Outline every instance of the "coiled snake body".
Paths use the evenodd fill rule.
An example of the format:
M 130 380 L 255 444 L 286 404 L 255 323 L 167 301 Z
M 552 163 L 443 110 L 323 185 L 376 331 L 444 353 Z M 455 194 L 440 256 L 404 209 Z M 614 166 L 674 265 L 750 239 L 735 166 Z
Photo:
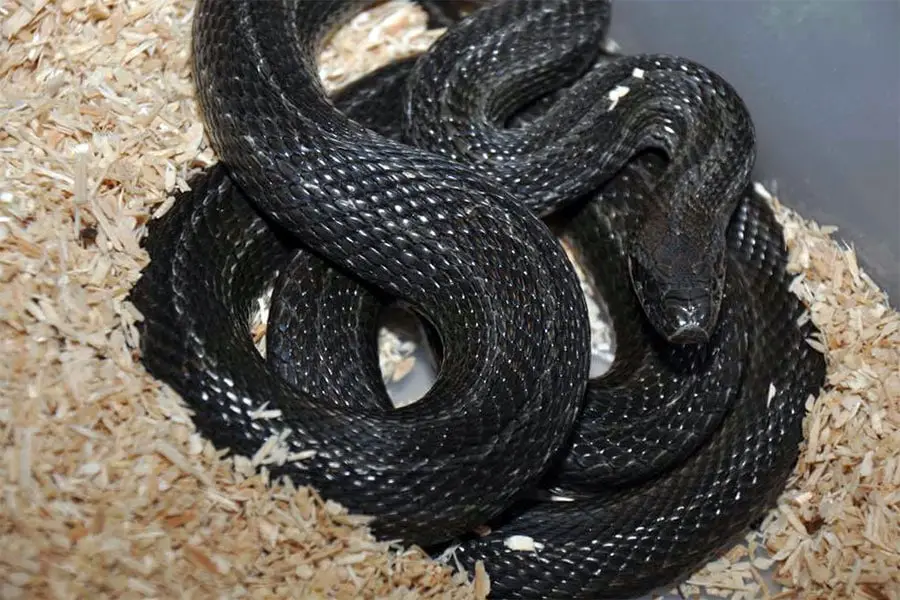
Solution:
M 143 315 L 142 350 L 145 366 L 186 398 L 199 430 L 220 447 L 251 456 L 271 436 L 280 436 L 293 455 L 268 467 L 374 518 L 375 532 L 431 547 L 457 539 L 456 556 L 465 567 L 484 558 L 496 597 L 624 597 L 669 584 L 729 543 L 770 506 L 786 482 L 798 450 L 805 400 L 824 384 L 824 360 L 805 343 L 812 325 L 797 325 L 804 307 L 789 293 L 782 234 L 768 206 L 747 190 L 754 154 L 753 127 L 743 104 L 728 83 L 698 64 L 669 56 L 612 56 L 602 52 L 610 6 L 594 0 L 516 0 L 491 3 L 456 24 L 422 57 L 391 65 L 328 99 L 318 79 L 316 60 L 324 36 L 367 4 L 345 1 L 198 0 L 194 29 L 194 74 L 208 134 L 222 162 L 197 178 L 165 216 L 151 223 L 145 244 L 152 260 L 131 295 Z M 395 301 L 407 305 L 428 323 L 441 363 L 437 380 L 421 401 L 395 410 L 381 380 L 375 340 L 383 309 Z M 589 323 L 578 281 L 551 227 L 574 248 L 609 308 L 617 340 L 616 360 L 608 374 L 589 380 Z M 265 359 L 253 346 L 249 322 L 258 298 L 274 285 Z M 514 551 L 504 542 L 512 535 L 530 536 L 536 551 Z M 488 522 L 490 534 L 466 534 Z

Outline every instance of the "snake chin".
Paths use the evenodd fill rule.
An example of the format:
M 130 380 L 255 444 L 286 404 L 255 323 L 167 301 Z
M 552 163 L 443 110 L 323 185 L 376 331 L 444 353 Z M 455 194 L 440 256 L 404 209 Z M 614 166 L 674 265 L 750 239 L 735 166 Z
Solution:
M 629 259 L 629 273 L 635 294 L 651 325 L 667 342 L 675 344 L 703 344 L 709 341 L 716 327 L 722 301 L 723 290 L 719 284 L 721 278 L 717 276 L 723 266 L 724 252 L 722 259 L 715 261 L 715 269 L 704 268 L 704 264 L 710 264 L 708 259 L 692 265 L 690 269 L 681 269 L 664 273 L 633 255 Z

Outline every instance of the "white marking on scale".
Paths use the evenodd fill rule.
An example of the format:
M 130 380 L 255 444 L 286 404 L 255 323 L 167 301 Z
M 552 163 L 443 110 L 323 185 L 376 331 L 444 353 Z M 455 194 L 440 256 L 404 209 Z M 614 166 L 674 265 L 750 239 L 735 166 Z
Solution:
M 518 551 L 537 552 L 544 548 L 544 544 L 534 541 L 530 536 L 516 535 L 508 536 L 504 541 L 504 545 L 511 550 Z
M 612 103 L 608 110 L 613 110 L 617 105 L 619 100 L 628 94 L 631 88 L 619 85 L 608 93 L 608 97 L 612 102 Z

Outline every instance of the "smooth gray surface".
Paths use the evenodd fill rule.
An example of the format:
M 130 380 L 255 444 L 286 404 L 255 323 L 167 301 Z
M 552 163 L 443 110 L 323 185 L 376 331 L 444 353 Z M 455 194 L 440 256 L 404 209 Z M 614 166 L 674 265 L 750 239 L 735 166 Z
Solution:
M 677 54 L 699 61 L 726 77 L 744 98 L 754 118 L 758 136 L 757 179 L 767 184 L 774 180 L 780 201 L 822 224 L 839 226 L 837 237 L 855 245 L 863 267 L 888 294 L 895 307 L 900 296 L 900 68 L 900 3 L 895 0 L 619 0 L 613 7 L 611 35 L 626 53 L 655 52 Z

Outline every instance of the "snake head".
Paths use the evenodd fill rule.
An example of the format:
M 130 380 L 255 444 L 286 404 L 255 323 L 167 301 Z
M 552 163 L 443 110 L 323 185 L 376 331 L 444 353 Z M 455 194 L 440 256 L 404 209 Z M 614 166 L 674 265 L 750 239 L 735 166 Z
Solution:
M 725 261 L 725 245 L 714 240 L 710 243 L 701 243 L 687 236 L 669 235 L 663 244 L 656 245 L 654 253 L 649 252 L 639 242 L 629 254 L 629 269 L 632 285 L 638 300 L 652 326 L 669 342 L 680 344 L 698 344 L 707 342 L 711 337 L 716 326 L 722 301 Z

